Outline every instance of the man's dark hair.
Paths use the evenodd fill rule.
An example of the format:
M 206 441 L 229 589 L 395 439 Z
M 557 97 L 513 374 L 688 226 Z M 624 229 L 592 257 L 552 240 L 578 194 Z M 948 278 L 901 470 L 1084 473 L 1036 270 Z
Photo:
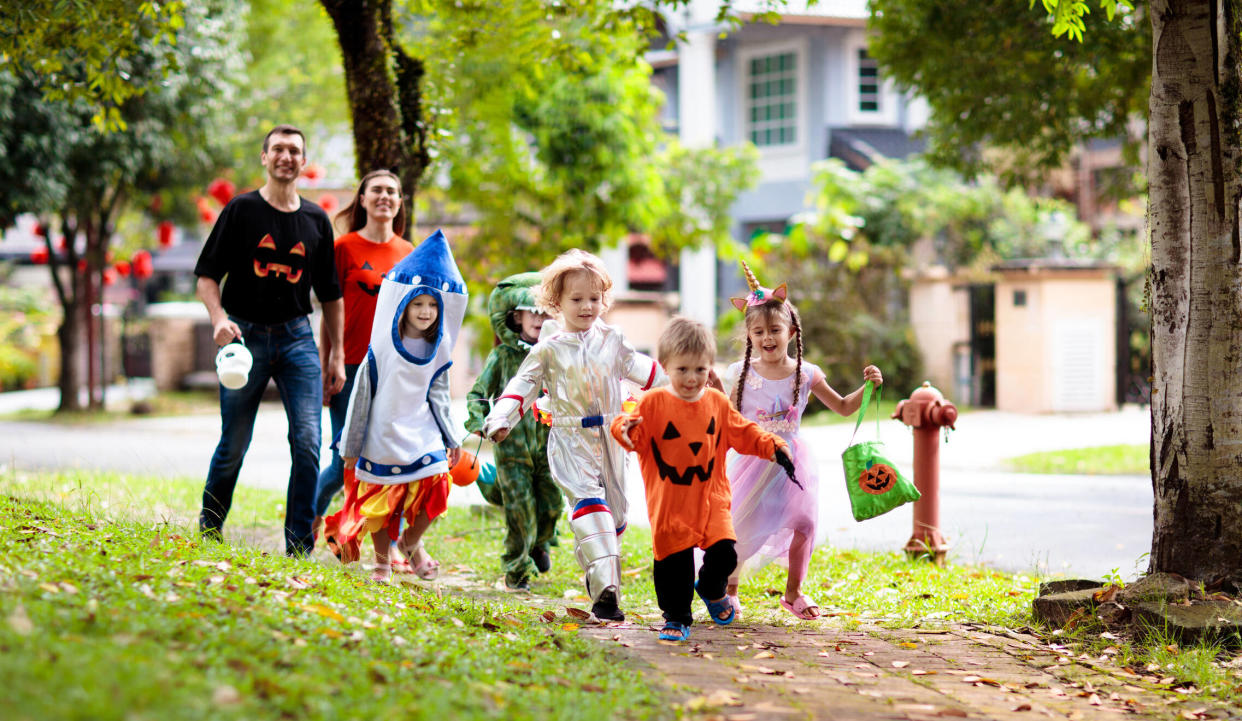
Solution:
M 304 133 L 297 127 L 287 124 L 281 124 L 272 128 L 267 134 L 264 139 L 262 148 L 263 152 L 267 152 L 269 148 L 269 141 L 272 135 L 291 135 L 295 134 L 302 138 L 303 146 L 303 156 L 306 152 L 306 138 Z

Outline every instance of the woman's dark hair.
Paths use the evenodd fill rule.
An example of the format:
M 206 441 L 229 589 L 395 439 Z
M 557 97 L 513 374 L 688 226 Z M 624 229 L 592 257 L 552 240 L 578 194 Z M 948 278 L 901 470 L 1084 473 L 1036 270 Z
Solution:
M 371 180 L 377 177 L 388 177 L 393 179 L 397 184 L 398 193 L 402 193 L 401 182 L 396 174 L 388 170 L 381 169 L 369 172 L 362 178 L 358 189 L 350 202 L 335 216 L 334 220 L 338 229 L 345 233 L 357 231 L 364 227 L 367 222 L 367 215 L 361 201 Z M 398 198 L 399 205 L 397 213 L 393 221 L 393 231 L 396 236 L 404 236 L 406 221 L 406 212 L 403 198 Z

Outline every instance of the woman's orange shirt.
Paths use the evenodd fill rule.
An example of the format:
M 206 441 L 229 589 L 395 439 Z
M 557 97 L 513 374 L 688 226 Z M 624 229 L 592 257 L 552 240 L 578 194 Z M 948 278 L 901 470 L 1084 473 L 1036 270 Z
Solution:
M 369 344 L 379 287 L 384 274 L 414 249 L 411 243 L 395 235 L 383 243 L 371 242 L 356 231 L 337 237 L 334 246 L 336 269 L 344 300 L 345 323 L 344 328 L 344 363 L 354 365 L 364 362 Z
M 661 560 L 672 554 L 694 546 L 706 548 L 721 540 L 736 540 L 731 519 L 731 489 L 725 474 L 725 455 L 730 448 L 740 453 L 770 459 L 777 448 L 786 445 L 778 436 L 766 432 L 735 410 L 725 395 L 709 387 L 697 401 L 684 401 L 668 388 L 659 388 L 645 394 L 632 414 L 617 416 L 610 425 L 613 435 L 624 445 L 622 425 L 630 415 L 641 417 L 643 421 L 630 430 L 630 439 L 639 456 L 652 532 L 655 560 Z

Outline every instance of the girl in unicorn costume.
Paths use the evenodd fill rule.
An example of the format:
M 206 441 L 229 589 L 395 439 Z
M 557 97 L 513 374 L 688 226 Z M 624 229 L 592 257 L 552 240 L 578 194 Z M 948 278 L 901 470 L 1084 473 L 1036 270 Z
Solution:
M 422 550 L 421 537 L 433 519 L 446 509 L 451 469 L 462 453 L 449 412 L 450 395 L 447 373 L 454 344 L 459 335 L 467 303 L 467 291 L 444 234 L 439 229 L 382 277 L 366 361 L 357 375 L 340 443 L 340 453 L 346 464 L 346 502 L 341 511 L 325 520 L 325 536 L 331 549 L 344 563 L 358 559 L 358 536 L 369 531 L 375 544 L 376 568 L 372 578 L 381 582 L 390 578 L 389 548 L 392 540 L 421 578 L 434 578 L 439 565 Z M 409 523 L 398 539 L 402 517 Z
M 589 253 L 571 249 L 542 271 L 536 300 L 539 307 L 559 314 L 559 320 L 545 320 L 538 339 L 483 423 L 483 434 L 500 443 L 546 387 L 547 398 L 539 398 L 539 408 L 551 417 L 547 456 L 553 479 L 569 500 L 572 508 L 570 525 L 575 537 L 575 555 L 584 572 L 586 589 L 596 618 L 606 620 L 625 620 L 619 607 L 621 574 L 617 536 L 625 530 L 627 505 L 624 489 L 625 453 L 607 431 L 613 418 L 622 411 L 622 379 L 632 381 L 644 390 L 667 383 L 667 377 L 653 359 L 636 351 L 619 329 L 598 320 L 610 304 L 612 282 L 601 260 Z

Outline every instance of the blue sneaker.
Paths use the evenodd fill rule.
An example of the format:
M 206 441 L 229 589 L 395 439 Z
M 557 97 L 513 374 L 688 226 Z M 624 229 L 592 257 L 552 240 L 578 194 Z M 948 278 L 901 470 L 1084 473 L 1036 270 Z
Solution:
M 690 633 L 690 627 L 680 623 L 672 621 L 667 621 L 658 636 L 659 640 L 680 642 L 688 640 Z

